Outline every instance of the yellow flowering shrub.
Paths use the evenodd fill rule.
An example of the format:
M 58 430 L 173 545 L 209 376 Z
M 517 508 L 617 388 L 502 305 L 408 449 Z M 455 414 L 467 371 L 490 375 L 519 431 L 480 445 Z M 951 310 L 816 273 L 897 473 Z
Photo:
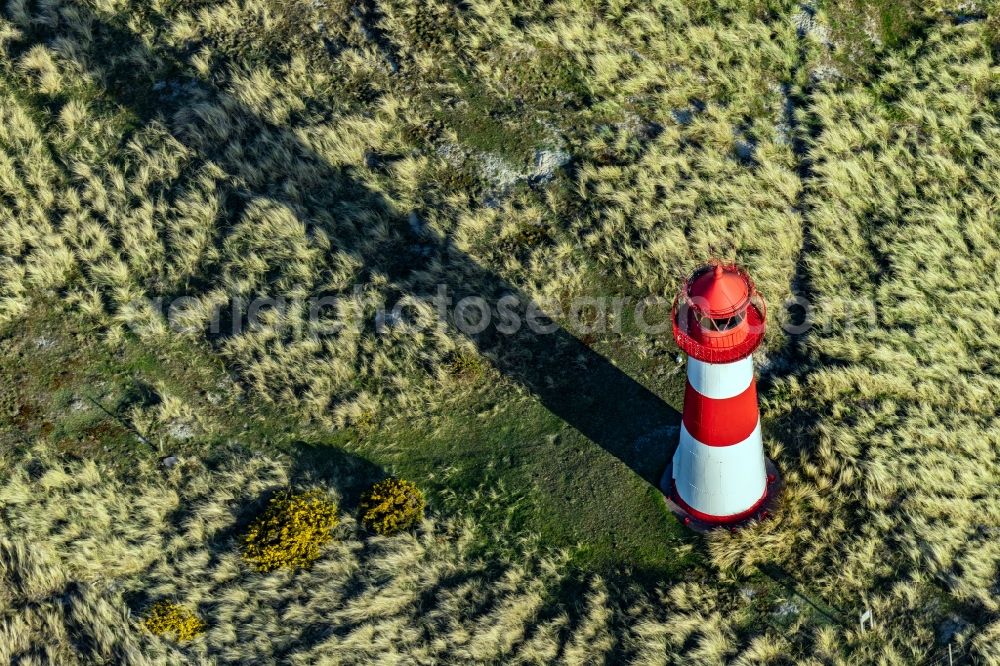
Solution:
M 294 569 L 306 567 L 320 557 L 320 548 L 333 539 L 332 531 L 338 523 L 337 506 L 325 493 L 319 490 L 296 494 L 286 494 L 272 499 L 261 516 L 252 523 L 244 537 L 243 558 L 259 571 L 267 572 L 280 568 L 290 568 Z
M 147 630 L 158 636 L 171 636 L 179 642 L 189 641 L 204 632 L 206 624 L 197 614 L 178 604 L 167 601 L 159 601 L 151 607 L 143 623 Z
M 390 478 L 374 484 L 361 499 L 360 508 L 361 522 L 370 529 L 381 535 L 391 535 L 410 528 L 422 518 L 426 504 L 422 492 L 411 482 L 402 479 Z

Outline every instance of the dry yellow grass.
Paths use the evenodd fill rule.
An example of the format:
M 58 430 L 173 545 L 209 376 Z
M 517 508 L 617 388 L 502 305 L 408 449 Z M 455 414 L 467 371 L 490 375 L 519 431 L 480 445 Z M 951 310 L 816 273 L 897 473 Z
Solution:
M 233 298 L 337 296 L 339 310 L 362 324 L 317 339 L 309 334 L 329 322 L 310 322 L 305 304 L 263 318 L 260 326 L 215 339 L 220 352 L 260 396 L 298 405 L 314 419 L 336 426 L 359 421 L 375 407 L 408 409 L 436 396 L 427 380 L 463 343 L 439 325 L 417 333 L 404 324 L 373 335 L 377 304 L 435 292 L 438 284 L 491 297 L 511 286 L 542 299 L 592 290 L 595 279 L 659 293 L 707 253 L 741 256 L 775 300 L 785 298 L 801 238 L 795 204 L 800 188 L 790 144 L 779 130 L 785 111 L 780 82 L 789 76 L 795 44 L 794 26 L 739 17 L 706 22 L 675 1 L 601 15 L 577 12 L 573 2 L 546 6 L 531 31 L 514 30 L 517 3 L 475 4 L 460 13 L 449 7 L 383 3 L 378 28 L 335 6 L 275 8 L 265 2 L 187 10 L 144 6 L 130 22 L 111 5 L 17 4 L 3 22 L 9 46 L 3 81 L 8 188 L 15 207 L 2 209 L 6 277 L 0 315 L 23 313 L 32 295 L 59 288 L 86 312 L 149 337 L 175 334 L 146 302 L 148 298 L 186 296 L 175 321 L 201 338 L 217 308 L 231 311 Z M 514 135 L 552 150 L 570 139 L 583 159 L 575 183 L 557 181 L 537 192 L 497 185 L 523 168 L 501 152 Z M 434 95 L 466 94 L 483 107 L 462 111 L 455 130 L 436 131 L 438 109 L 399 91 L 385 69 L 394 60 L 408 80 L 425 82 Z M 538 98 L 538 114 L 497 128 L 488 122 L 488 101 L 511 90 Z M 571 112 L 575 126 L 606 128 L 582 133 L 545 129 L 567 123 L 563 93 L 604 99 L 599 107 Z M 34 112 L 59 95 L 70 99 L 51 123 Z M 337 58 L 315 52 L 319 42 L 335 34 L 345 41 Z M 394 156 L 387 167 L 370 168 L 367 155 Z M 475 80 L 455 78 L 461 53 Z M 412 211 L 423 225 L 416 237 L 406 221 Z M 433 25 L 443 39 L 413 39 Z M 423 22 L 436 11 L 449 18 L 441 25 Z M 377 89 L 376 104 L 353 99 Z M 176 61 L 196 43 L 190 62 Z M 307 31 L 290 41 L 289 30 Z
M 186 460 L 165 475 L 153 468 L 132 469 L 144 482 L 127 481 L 91 463 L 62 464 L 41 452 L 23 459 L 11 458 L 4 463 L 0 500 L 8 520 L 0 528 L 0 658 L 58 664 L 99 662 L 146 663 L 211 660 L 217 663 L 240 663 L 277 653 L 293 663 L 401 663 L 433 661 L 585 664 L 616 654 L 640 654 L 649 663 L 682 649 L 699 663 L 713 663 L 719 655 L 737 654 L 730 622 L 718 610 L 722 597 L 706 585 L 687 583 L 661 592 L 611 588 L 598 577 L 591 580 L 579 607 L 559 603 L 551 594 L 572 579 L 564 554 L 543 551 L 526 544 L 517 562 L 489 562 L 474 554 L 484 536 L 466 519 L 426 521 L 414 532 L 391 537 L 369 536 L 345 515 L 343 537 L 330 542 L 308 569 L 256 573 L 243 564 L 240 541 L 232 528 L 261 495 L 287 484 L 287 464 L 259 457 L 233 462 L 215 472 Z M 136 599 L 173 599 L 151 626 Z M 176 607 L 185 609 L 184 617 L 171 615 Z M 336 478 L 326 492 L 336 494 Z
M 568 577 L 564 554 L 528 549 L 520 562 L 483 561 L 473 546 L 487 536 L 462 518 L 428 520 L 412 534 L 364 539 L 345 516 L 346 538 L 332 540 L 308 570 L 253 573 L 243 565 L 231 532 L 244 508 L 291 481 L 286 465 L 258 457 L 212 472 L 193 462 L 165 476 L 146 468 L 127 482 L 92 463 L 66 464 L 41 449 L 32 463 L 5 449 L 0 497 L 0 660 L 34 663 L 242 662 L 267 654 L 294 663 L 591 663 L 624 659 L 638 663 L 915 663 L 934 648 L 941 620 L 960 613 L 971 628 L 956 639 L 982 663 L 998 663 L 1000 347 L 995 323 L 1000 314 L 998 71 L 984 21 L 951 21 L 941 1 L 925 8 L 934 21 L 903 50 L 885 54 L 869 81 L 837 77 L 825 12 L 809 18 L 793 3 L 600 2 L 377 2 L 377 13 L 340 3 L 13 2 L 0 14 L 0 321 L 15 320 L 37 299 L 59 297 L 88 315 L 112 340 L 133 331 L 150 345 L 171 335 L 207 339 L 255 397 L 293 406 L 320 426 L 368 425 L 376 412 L 417 414 L 446 395 L 442 370 L 464 354 L 486 353 L 446 327 L 375 326 L 378 302 L 456 284 L 491 295 L 509 285 L 535 297 L 569 297 L 601 283 L 643 292 L 667 292 L 692 263 L 714 253 L 746 263 L 773 304 L 799 291 L 814 301 L 818 324 L 791 352 L 779 325 L 769 332 L 762 395 L 769 453 L 785 473 L 787 493 L 773 521 L 707 539 L 708 572 L 660 586 Z M 871 634 L 799 614 L 782 624 L 741 595 L 738 581 L 761 564 L 778 564 L 849 614 L 867 602 L 880 620 Z M 301 303 L 233 336 L 206 333 L 213 310 L 238 298 L 281 294 L 294 301 L 315 293 L 342 297 L 337 306 L 363 323 L 317 339 Z M 130 614 L 136 595 L 205 610 L 206 633 L 184 647 L 148 636 Z M 527 186 L 533 166 L 520 153 L 571 148 L 575 162 L 546 185 Z M 188 296 L 179 331 L 170 328 L 148 298 Z M 169 400 L 133 420 L 198 419 L 182 403 Z M 557 592 L 582 583 L 577 603 L 565 604 Z M 528 102 L 490 116 L 516 97 Z

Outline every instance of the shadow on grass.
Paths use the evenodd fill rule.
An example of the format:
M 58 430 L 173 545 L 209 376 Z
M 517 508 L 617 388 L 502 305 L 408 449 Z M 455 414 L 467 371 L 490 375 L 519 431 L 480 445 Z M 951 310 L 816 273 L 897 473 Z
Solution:
M 780 585 L 792 594 L 799 597 L 805 601 L 828 622 L 837 624 L 845 628 L 850 628 L 847 614 L 842 610 L 818 598 L 815 594 L 810 592 L 806 586 L 780 565 L 772 563 L 757 565 L 757 569 L 763 574 Z
M 309 165 L 324 187 L 343 195 L 343 207 L 387 222 L 397 232 L 381 246 L 350 247 L 350 240 L 337 236 L 334 242 L 362 259 L 366 270 L 397 278 L 430 268 L 432 262 L 449 267 L 443 279 L 456 302 L 466 295 L 481 296 L 494 306 L 503 295 L 517 296 L 522 318 L 531 298 L 457 249 L 447 237 L 430 246 L 413 231 L 407 217 L 343 168 L 332 165 L 302 142 L 290 128 L 276 126 L 220 92 L 214 85 L 187 74 L 186 54 L 158 44 L 155 51 L 125 26 L 122 17 L 103 17 L 77 2 L 66 5 L 74 14 L 73 21 L 88 26 L 101 52 L 86 54 L 105 73 L 102 83 L 115 102 L 131 111 L 138 129 L 159 117 L 179 141 L 205 160 L 224 153 L 231 139 L 222 139 L 215 146 L 200 145 L 200 137 L 216 135 L 211 119 L 190 111 L 200 104 L 218 102 L 225 98 L 230 113 L 229 124 L 239 127 L 238 138 L 260 138 L 295 153 L 290 158 Z M 501 373 L 531 391 L 550 411 L 622 461 L 644 479 L 655 486 L 671 452 L 672 441 L 637 447 L 638 440 L 680 424 L 680 414 L 660 398 L 561 327 L 548 334 L 537 334 L 522 326 L 519 334 L 505 335 L 491 329 L 470 338 Z M 259 195 L 279 200 L 286 173 L 271 173 L 273 165 L 236 160 L 233 175 L 242 182 L 264 182 L 248 191 L 235 189 L 225 194 L 228 223 L 237 221 L 247 203 Z M 16 48 L 25 51 L 37 42 L 52 42 L 73 25 L 39 25 Z M 224 76 L 226 63 L 217 63 L 215 77 Z M 174 81 L 168 94 L 163 87 L 165 78 Z M 315 452 L 309 465 L 318 465 Z
M 388 477 L 387 472 L 381 467 L 362 457 L 351 454 L 337 448 L 303 443 L 294 443 L 291 453 L 294 460 L 289 475 L 299 483 L 321 482 L 335 477 L 341 496 L 339 503 L 342 509 L 352 513 L 357 509 L 362 493 L 374 483 Z

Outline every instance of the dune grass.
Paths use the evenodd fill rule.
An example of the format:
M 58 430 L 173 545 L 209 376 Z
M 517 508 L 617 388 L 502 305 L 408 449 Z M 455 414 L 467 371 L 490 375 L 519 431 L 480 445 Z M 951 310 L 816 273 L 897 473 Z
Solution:
M 0 417 L 0 576 L 0 656 L 37 663 L 279 660 L 292 663 L 916 663 L 943 646 L 942 626 L 961 653 L 986 664 L 999 660 L 996 333 L 998 121 L 995 6 L 942 2 L 825 3 L 805 8 L 790 2 L 409 2 L 86 2 L 13 0 L 0 13 Z M 553 304 L 591 293 L 671 294 L 689 268 L 712 254 L 744 263 L 772 305 L 770 333 L 758 358 L 766 447 L 785 475 L 786 493 L 774 519 L 733 534 L 687 535 L 666 512 L 654 484 L 675 433 L 684 373 L 668 338 L 644 335 L 627 319 L 618 331 L 574 336 L 564 328 L 550 337 L 461 335 L 452 321 L 420 331 L 406 320 L 379 328 L 378 303 L 432 294 L 438 285 L 491 297 L 510 292 Z M 240 560 L 239 536 L 276 492 L 322 490 L 342 509 L 333 537 L 309 570 L 255 573 Z M 241 297 L 334 295 L 362 324 L 314 338 L 305 307 L 272 313 L 234 335 L 208 329 L 213 309 Z M 431 516 L 411 532 L 380 538 L 357 528 L 357 503 L 367 485 L 392 473 L 414 481 L 426 493 Z M 180 605 L 205 621 L 205 632 L 184 645 L 150 635 L 140 621 L 160 602 Z M 779 325 L 795 318 L 780 305 L 794 293 L 811 300 L 817 325 L 792 339 Z M 173 329 L 153 304 L 185 296 Z M 873 632 L 860 633 L 853 618 L 867 603 L 878 619 Z M 543 155 L 568 155 L 542 168 Z

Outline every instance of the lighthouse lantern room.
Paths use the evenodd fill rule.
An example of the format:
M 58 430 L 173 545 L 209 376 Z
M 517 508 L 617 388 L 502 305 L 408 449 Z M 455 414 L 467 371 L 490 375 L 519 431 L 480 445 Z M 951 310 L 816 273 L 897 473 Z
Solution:
M 671 509 L 688 525 L 696 529 L 708 529 L 721 525 L 734 525 L 764 515 L 778 488 L 777 469 L 764 457 L 752 355 L 764 337 L 766 309 L 749 275 L 740 266 L 713 263 L 698 269 L 688 278 L 673 305 L 673 330 L 676 343 L 687 355 L 687 379 L 679 443 L 661 483 Z

